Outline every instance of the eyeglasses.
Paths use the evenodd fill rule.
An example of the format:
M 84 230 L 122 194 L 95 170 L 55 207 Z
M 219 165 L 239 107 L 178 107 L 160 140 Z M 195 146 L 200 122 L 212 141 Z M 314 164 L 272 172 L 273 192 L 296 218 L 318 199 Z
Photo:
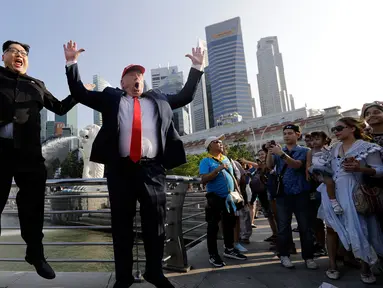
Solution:
M 28 52 L 27 52 L 23 50 L 19 50 L 15 48 L 9 48 L 5 51 L 7 52 L 11 52 L 13 54 L 19 54 L 24 57 L 27 57 L 28 56 Z
M 336 127 L 331 128 L 331 131 L 332 133 L 341 132 L 346 128 L 347 128 L 347 127 L 340 125 L 338 126 L 334 126 Z
M 211 143 L 218 144 L 218 143 L 222 143 L 222 141 L 220 140 L 214 140 L 216 141 L 212 141 Z

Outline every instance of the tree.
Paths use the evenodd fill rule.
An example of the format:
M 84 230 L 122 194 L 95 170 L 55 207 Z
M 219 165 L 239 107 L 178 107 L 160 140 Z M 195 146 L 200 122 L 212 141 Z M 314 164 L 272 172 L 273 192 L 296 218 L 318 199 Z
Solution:
M 167 174 L 196 177 L 199 175 L 199 165 L 201 160 L 207 156 L 207 152 L 203 152 L 205 153 L 192 155 L 187 155 L 187 163 L 168 171 Z
M 82 177 L 83 165 L 83 161 L 82 159 L 78 159 L 77 151 L 71 151 L 61 165 L 61 174 L 62 178 L 80 178 Z
M 251 145 L 247 145 L 243 142 L 246 142 L 246 139 L 241 138 L 234 141 L 235 145 L 228 147 L 227 156 L 235 160 L 239 159 L 244 158 L 248 160 L 253 160 L 255 155 L 254 154 L 254 150 L 252 146 Z

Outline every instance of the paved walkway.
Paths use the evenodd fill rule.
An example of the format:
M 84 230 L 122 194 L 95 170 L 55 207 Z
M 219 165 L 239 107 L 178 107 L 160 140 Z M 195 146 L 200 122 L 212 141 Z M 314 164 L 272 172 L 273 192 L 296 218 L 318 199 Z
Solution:
M 288 270 L 280 266 L 278 259 L 273 253 L 268 251 L 269 245 L 262 240 L 270 235 L 265 218 L 257 221 L 258 228 L 254 230 L 251 244 L 246 247 L 250 250 L 247 254 L 248 260 L 244 262 L 240 262 L 228 259 L 226 268 L 213 269 L 208 262 L 206 243 L 202 243 L 188 251 L 189 263 L 194 267 L 188 274 L 171 273 L 167 274 L 176 287 L 190 288 L 227 287 L 277 288 L 281 287 L 292 288 L 317 288 L 324 282 L 330 283 L 339 288 L 353 288 L 366 287 L 359 281 L 359 274 L 357 270 L 341 269 L 343 275 L 341 280 L 333 282 L 327 279 L 324 273 L 327 266 L 327 259 L 323 258 L 318 261 L 321 269 L 314 271 L 307 270 L 299 254 L 292 257 L 297 269 Z M 113 288 L 114 278 L 113 273 L 57 273 L 56 279 L 52 281 L 42 279 L 36 273 L 26 272 L 0 272 L 0 288 L 22 288 L 26 287 L 53 288 Z M 137 283 L 131 287 L 154 287 L 147 283 Z M 383 276 L 380 276 L 375 287 L 383 287 Z M 224 244 L 220 243 L 220 248 Z

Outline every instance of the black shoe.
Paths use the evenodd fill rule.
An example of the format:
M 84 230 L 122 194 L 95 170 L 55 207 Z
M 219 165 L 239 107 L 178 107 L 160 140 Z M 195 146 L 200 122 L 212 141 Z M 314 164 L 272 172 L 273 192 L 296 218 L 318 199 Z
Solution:
M 129 280 L 117 280 L 114 285 L 113 288 L 126 288 L 131 286 L 134 282 L 134 278 L 133 277 Z
M 225 256 L 223 257 L 239 260 L 245 260 L 248 258 L 245 255 L 241 254 L 238 250 L 234 248 L 230 249 L 226 248 L 223 255 Z
M 209 261 L 214 267 L 218 267 L 217 268 L 226 266 L 226 263 L 222 261 L 221 257 L 218 255 L 211 255 L 209 259 Z
M 263 240 L 266 242 L 276 242 L 277 236 L 275 235 L 271 235 L 271 236 Z
M 327 256 L 327 251 L 324 249 L 323 248 L 316 250 L 314 253 L 314 257 L 318 258 L 321 257 Z
M 37 274 L 43 278 L 48 279 L 50 280 L 55 278 L 56 276 L 54 271 L 50 265 L 49 265 L 45 259 L 46 258 L 42 258 L 38 260 L 34 260 L 30 259 L 27 257 L 25 257 L 26 262 L 27 262 L 35 267 Z
M 158 288 L 175 288 L 175 287 L 165 276 L 159 277 L 161 278 L 155 277 L 154 277 L 144 274 L 143 277 L 145 280 L 153 285 Z

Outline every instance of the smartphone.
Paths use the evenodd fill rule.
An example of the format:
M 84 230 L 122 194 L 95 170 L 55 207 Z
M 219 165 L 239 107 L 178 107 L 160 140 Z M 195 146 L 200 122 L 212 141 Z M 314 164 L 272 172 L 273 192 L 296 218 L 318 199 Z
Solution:
M 354 162 L 355 160 L 355 158 L 353 157 L 347 157 L 347 159 L 346 157 L 344 161 L 348 163 L 349 162 Z

